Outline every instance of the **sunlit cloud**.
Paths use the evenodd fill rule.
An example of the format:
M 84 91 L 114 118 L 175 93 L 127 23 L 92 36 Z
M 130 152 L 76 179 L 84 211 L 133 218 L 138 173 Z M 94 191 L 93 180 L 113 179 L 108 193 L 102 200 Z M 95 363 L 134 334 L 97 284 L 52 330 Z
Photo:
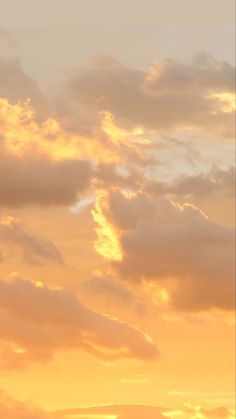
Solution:
M 155 360 L 158 356 L 158 351 L 154 342 L 150 337 L 134 327 L 118 320 L 98 313 L 86 307 L 80 303 L 76 296 L 64 289 L 51 289 L 40 284 L 24 280 L 15 275 L 8 281 L 0 280 L 0 316 L 1 320 L 0 333 L 0 341 L 3 348 L 0 367 L 17 368 L 34 361 L 50 360 L 56 352 L 75 349 L 86 351 L 104 360 L 115 361 L 121 359 L 132 359 Z
M 174 14 L 159 25 L 148 25 L 145 13 L 153 9 L 149 4 L 126 4 L 125 17 L 129 16 L 129 9 L 143 21 L 135 28 L 129 24 L 101 25 L 65 25 L 66 15 L 74 9 L 53 0 L 44 13 L 44 23 L 50 19 L 50 10 L 61 18 L 61 25 L 33 25 L 6 24 L 0 31 L 0 98 L 0 386 L 10 393 L 0 390 L 0 417 L 6 419 L 234 419 L 234 348 L 235 268 L 235 163 L 233 158 L 235 130 L 235 63 L 230 58 L 230 43 L 224 48 L 224 41 L 232 31 L 227 19 L 223 25 L 205 24 L 207 14 L 221 23 L 228 6 L 220 8 L 222 16 L 212 0 L 204 1 L 203 24 L 189 28 L 201 7 L 197 2 L 196 9 L 187 1 L 181 13 L 181 27 Z M 32 6 L 13 0 L 11 18 L 17 13 L 26 22 Z M 98 9 L 105 20 L 111 2 L 100 0 Z M 154 0 L 159 20 L 163 10 L 173 10 L 164 2 Z M 87 3 L 78 2 L 78 14 L 80 20 Z M 98 11 L 88 9 L 88 21 L 95 19 Z M 118 20 L 122 1 L 111 11 Z M 184 25 L 189 9 L 193 15 L 189 25 Z M 193 48 L 209 49 L 210 53 L 193 51 Z M 181 52 L 176 48 L 181 37 Z M 84 65 L 91 52 L 95 55 Z
M 122 260 L 122 252 L 115 228 L 112 224 L 108 221 L 103 212 L 103 206 L 106 201 L 106 193 L 103 189 L 97 192 L 97 197 L 95 206 L 92 211 L 92 215 L 96 225 L 97 240 L 95 241 L 94 246 L 95 250 L 104 257 L 109 260 L 114 260 L 118 261 Z
M 144 193 L 138 193 L 133 196 L 127 196 L 119 190 L 113 190 L 109 194 L 105 193 L 98 201 L 99 215 L 101 220 L 98 232 L 98 241 L 95 248 L 98 252 L 112 261 L 122 275 L 139 281 L 148 280 L 160 283 L 160 288 L 155 298 L 161 302 L 172 305 L 176 308 L 182 310 L 207 310 L 215 307 L 232 310 L 234 306 L 234 230 L 214 223 L 208 218 L 202 210 L 189 203 L 181 204 L 164 199 L 157 200 Z M 122 249 L 118 254 L 117 249 Z M 110 245 L 115 242 L 115 246 Z

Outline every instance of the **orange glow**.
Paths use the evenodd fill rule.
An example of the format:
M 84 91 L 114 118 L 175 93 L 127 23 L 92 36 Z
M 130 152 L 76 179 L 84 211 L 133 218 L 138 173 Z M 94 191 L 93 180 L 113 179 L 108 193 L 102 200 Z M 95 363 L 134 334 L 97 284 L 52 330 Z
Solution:
M 234 93 L 226 92 L 223 92 L 219 93 L 215 93 L 208 96 L 211 99 L 217 99 L 220 112 L 227 113 L 234 112 L 236 109 L 236 97 Z
M 5 146 L 10 153 L 20 156 L 23 156 L 32 152 L 38 155 L 45 155 L 55 160 L 61 160 L 81 158 L 110 163 L 119 161 L 120 157 L 116 147 L 125 135 L 123 133 L 120 137 L 121 130 L 112 122 L 113 118 L 110 114 L 104 114 L 104 120 L 102 120 L 102 131 L 108 135 L 111 135 L 110 142 L 106 143 L 97 137 L 89 138 L 81 135 L 66 131 L 62 126 L 59 121 L 53 118 L 49 118 L 41 123 L 36 121 L 34 111 L 29 102 L 23 103 L 12 104 L 6 99 L 0 98 L 0 119 L 1 127 L 5 140 Z
M 104 208 L 104 205 L 106 205 L 107 193 L 103 190 L 97 191 L 97 195 L 95 207 L 91 212 L 94 220 L 97 226 L 96 227 L 97 239 L 94 244 L 95 250 L 106 259 L 113 261 L 118 261 L 122 260 L 122 252 L 116 232 L 114 226 L 108 221 L 103 212 Z
M 115 123 L 115 119 L 114 115 L 110 112 L 106 111 L 101 113 L 102 117 L 102 126 L 103 130 L 111 139 L 114 143 L 122 143 L 126 142 L 127 138 L 132 138 L 138 136 L 144 135 L 145 131 L 140 127 L 136 127 L 136 128 L 130 130 L 126 130 L 121 128 Z
M 65 419 L 118 419 L 118 417 L 115 413 L 115 415 L 111 414 L 112 415 L 100 414 L 66 414 Z
M 229 39 L 233 32 L 227 16 L 228 2 L 198 1 L 162 1 L 72 1 L 58 0 L 36 2 L 13 0 L 4 2 L 0 15 L 0 104 L 0 419 L 235 419 L 235 169 L 234 114 L 236 107 L 234 84 L 235 62 Z M 4 19 L 4 10 L 9 9 L 9 18 Z M 24 22 L 30 21 L 30 25 L 18 22 L 18 14 Z M 180 12 L 177 20 L 175 6 Z M 135 16 L 137 25 L 130 22 Z

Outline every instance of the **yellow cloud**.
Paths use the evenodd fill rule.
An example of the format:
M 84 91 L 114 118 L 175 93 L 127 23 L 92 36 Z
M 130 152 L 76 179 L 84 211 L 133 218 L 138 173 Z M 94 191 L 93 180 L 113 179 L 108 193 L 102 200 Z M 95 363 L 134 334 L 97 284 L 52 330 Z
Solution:
M 122 261 L 122 252 L 118 237 L 114 226 L 110 223 L 106 217 L 103 212 L 103 208 L 106 203 L 107 193 L 103 190 L 98 190 L 97 193 L 97 197 L 95 207 L 91 212 L 96 225 L 97 240 L 95 242 L 94 247 L 97 252 L 105 258 L 109 260 L 118 261 Z
M 115 122 L 114 116 L 109 112 L 105 112 L 101 113 L 101 125 L 95 134 L 91 137 L 84 136 L 79 133 L 74 133 L 63 127 L 60 121 L 55 118 L 50 117 L 41 122 L 37 121 L 32 107 L 29 100 L 24 103 L 11 104 L 6 98 L 0 98 L 0 123 L 2 134 L 7 151 L 18 156 L 23 156 L 31 152 L 35 153 L 40 156 L 44 155 L 58 161 L 69 159 L 77 159 L 79 158 L 108 163 L 118 163 L 123 157 L 120 147 L 123 147 L 124 151 L 130 150 L 139 157 L 143 157 L 143 152 L 139 149 L 148 142 L 138 140 L 135 145 L 135 137 L 143 134 L 143 131 L 139 128 L 128 131 L 119 128 Z
M 235 94 L 228 92 L 222 92 L 220 93 L 215 93 L 208 96 L 209 99 L 217 99 L 218 101 L 218 107 L 220 112 L 225 113 L 230 113 L 235 111 L 236 109 L 236 98 Z

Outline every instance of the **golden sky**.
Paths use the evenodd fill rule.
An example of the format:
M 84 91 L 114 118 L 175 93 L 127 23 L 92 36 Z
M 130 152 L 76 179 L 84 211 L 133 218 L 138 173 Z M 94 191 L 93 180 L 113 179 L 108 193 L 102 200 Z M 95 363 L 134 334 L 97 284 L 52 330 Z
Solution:
M 233 419 L 235 383 L 235 330 L 234 319 L 235 297 L 235 98 L 234 1 L 226 2 L 181 0 L 177 2 L 155 0 L 118 2 L 47 1 L 35 2 L 27 0 L 0 1 L 1 10 L 0 21 L 0 417 L 4 419 Z

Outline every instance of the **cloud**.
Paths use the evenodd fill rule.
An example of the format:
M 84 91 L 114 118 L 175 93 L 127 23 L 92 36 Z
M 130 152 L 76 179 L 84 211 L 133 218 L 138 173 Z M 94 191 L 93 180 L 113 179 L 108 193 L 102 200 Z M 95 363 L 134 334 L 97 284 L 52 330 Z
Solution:
M 50 289 L 38 283 L 33 283 L 15 276 L 11 282 L 0 280 L 0 338 L 2 349 L 2 366 L 15 367 L 23 365 L 29 362 L 50 359 L 55 352 L 73 349 L 82 349 L 105 360 L 132 359 L 152 360 L 157 358 L 158 351 L 153 341 L 136 328 L 102 314 L 92 311 L 81 304 L 75 295 L 63 289 Z
M 6 59 L 0 58 L 0 98 L 7 98 L 11 102 L 15 102 L 24 101 L 30 98 L 30 99 L 34 106 L 39 112 L 39 114 L 43 114 L 45 110 L 49 108 L 49 104 L 46 98 L 42 94 L 38 85 L 33 79 L 24 72 L 18 59 L 16 58 L 10 59 Z M 2 39 L 4 42 L 10 44 L 15 47 L 14 41 L 8 32 L 0 32 L 0 40 Z
M 56 419 L 56 416 L 50 414 L 45 412 L 41 409 L 35 407 L 29 404 L 15 400 L 14 398 L 7 396 L 4 392 L 0 390 L 0 416 L 5 419 Z
M 174 201 L 187 202 L 191 203 L 201 208 L 212 218 L 220 223 L 231 225 L 234 225 L 235 221 L 235 168 L 233 167 L 224 170 L 214 167 L 210 172 L 193 175 L 182 175 L 170 183 L 158 182 L 150 180 L 146 184 L 145 188 L 148 192 L 157 196 L 164 196 L 171 197 Z
M 97 301 L 107 308 L 112 309 L 115 307 L 122 308 L 121 310 L 130 309 L 140 316 L 146 312 L 147 307 L 126 285 L 117 279 L 111 277 L 107 277 L 99 275 L 97 275 L 80 282 L 79 288 L 82 293 L 86 297 L 90 299 L 92 298 L 92 302 Z
M 39 265 L 50 262 L 59 263 L 59 264 L 63 263 L 63 259 L 60 253 L 52 242 L 43 238 L 39 235 L 29 232 L 26 226 L 19 221 L 11 217 L 5 217 L 0 220 L 0 245 L 2 249 L 2 260 L 14 257 L 15 253 L 17 254 L 17 249 L 22 254 L 22 258 L 25 263 Z
M 81 418 L 92 419 L 98 415 L 103 419 L 107 419 L 111 418 L 118 419 L 141 419 L 145 418 L 152 419 L 163 419 L 166 417 L 161 413 L 164 409 L 157 407 L 145 406 L 139 405 L 141 406 L 128 406 L 130 405 L 124 406 L 114 406 L 105 406 L 80 409 L 76 409 L 65 411 L 65 417 L 71 415 L 81 415 Z M 61 419 L 64 419 L 63 415 Z
M 74 415 L 81 415 L 82 418 L 93 419 L 97 415 L 101 415 L 101 418 L 108 419 L 114 414 L 114 419 L 144 419 L 142 418 L 155 419 L 168 418 L 173 419 L 177 417 L 181 419 L 189 419 L 191 414 L 191 419 L 196 419 L 201 417 L 203 419 L 233 419 L 233 412 L 225 406 L 216 407 L 216 408 L 207 409 L 202 406 L 187 405 L 182 408 L 176 409 L 171 408 L 171 409 L 141 405 L 128 405 L 124 406 L 120 405 L 114 406 L 105 406 L 80 409 L 67 410 L 60 413 L 63 415 L 58 417 L 64 419 L 63 412 L 66 418 Z
M 79 192 L 84 191 L 88 187 L 91 176 L 91 164 L 80 156 L 73 156 L 73 152 L 67 157 L 68 149 L 70 153 L 70 145 L 63 133 L 59 132 L 55 134 L 54 129 L 53 122 L 48 126 L 39 123 L 35 120 L 32 108 L 26 104 L 11 105 L 6 99 L 0 99 L 0 125 L 1 129 L 0 144 L 0 205 L 5 206 L 20 206 L 33 204 L 42 205 L 61 205 L 75 202 L 78 197 Z M 61 158 L 52 154 L 55 152 L 61 152 Z
M 124 126 L 133 127 L 139 127 L 162 134 L 169 134 L 175 132 L 188 130 L 189 134 L 194 133 L 206 137 L 234 138 L 234 68 L 228 63 L 219 61 L 206 54 L 202 53 L 195 57 L 192 63 L 187 65 L 171 60 L 160 61 L 152 66 L 147 72 L 126 67 L 111 57 L 107 56 L 97 57 L 88 68 L 75 74 L 73 78 L 67 82 L 63 92 L 68 101 L 75 106 L 88 105 L 96 111 L 110 110 Z
M 100 208 L 103 218 L 103 223 L 100 228 L 107 223 L 114 236 L 113 241 L 116 240 L 119 246 L 121 258 L 114 259 L 113 264 L 123 276 L 135 280 L 163 281 L 169 290 L 172 305 L 176 308 L 183 310 L 206 310 L 211 308 L 234 309 L 234 241 L 235 237 L 234 230 L 210 221 L 199 209 L 189 204 L 180 205 L 163 198 L 157 199 L 143 193 L 139 193 L 127 196 L 117 190 L 113 190 L 100 201 Z M 101 234 L 99 245 L 105 247 L 106 237 Z
M 219 194 L 232 197 L 234 196 L 235 176 L 235 167 L 231 167 L 225 171 L 219 168 L 214 168 L 208 173 L 204 173 L 193 175 L 183 175 L 170 184 L 159 184 L 154 182 L 150 182 L 148 186 L 148 190 L 157 192 L 159 194 L 169 194 L 177 196 L 192 197 L 197 200 L 202 200 L 210 195 L 215 194 Z
M 97 181 L 108 184 L 130 182 L 136 166 L 147 164 L 146 150 L 151 145 L 136 139 L 136 134 L 131 131 L 122 130 L 117 126 L 113 117 L 110 113 L 104 113 L 100 118 L 99 126 L 92 136 L 88 137 L 64 127 L 61 120 L 49 117 L 38 122 L 33 107 L 28 103 L 11 103 L 6 99 L 0 99 L 0 126 L 1 130 L 0 143 L 0 205 L 14 207 L 33 204 L 40 205 L 56 205 L 71 204 L 77 201 L 79 193 L 85 193 L 90 187 L 92 178 L 96 178 Z M 129 166 L 126 174 L 119 173 L 118 168 Z
M 141 405 L 110 405 L 95 407 L 67 409 L 54 412 L 49 412 L 42 409 L 38 408 L 31 403 L 17 400 L 9 396 L 4 392 L 0 390 L 0 415 L 5 419 L 68 419 L 73 417 L 77 417 L 83 419 L 93 419 L 96 417 L 103 419 L 141 419 L 145 418 L 152 419 L 161 419 L 168 418 L 173 419 L 177 416 L 181 419 L 189 419 L 190 415 L 192 419 L 196 419 L 200 417 L 203 419 L 233 419 L 233 411 L 225 406 L 220 406 L 209 409 L 202 406 L 187 405 L 177 410 L 158 407 Z
M 220 61 L 214 58 L 205 52 L 201 52 L 195 56 L 191 64 L 186 64 L 173 60 L 166 60 L 153 65 L 150 69 L 146 79 L 148 85 L 153 93 L 161 94 L 161 92 L 171 92 L 175 91 L 181 94 L 184 90 L 187 93 L 189 89 L 195 90 L 196 89 L 204 92 L 221 91 L 234 92 L 235 82 L 234 69 L 232 65 L 224 61 Z
M 24 159 L 17 156 L 11 156 L 0 149 L 0 188 L 1 192 L 0 199 L 0 205 L 7 207 L 19 207 L 29 205 L 49 206 L 50 205 L 67 205 L 76 202 L 79 198 L 80 193 L 82 193 L 89 187 L 89 183 L 91 176 L 91 167 L 89 163 L 85 161 L 73 159 L 69 161 L 63 161 L 57 162 L 45 157 L 34 155 Z

